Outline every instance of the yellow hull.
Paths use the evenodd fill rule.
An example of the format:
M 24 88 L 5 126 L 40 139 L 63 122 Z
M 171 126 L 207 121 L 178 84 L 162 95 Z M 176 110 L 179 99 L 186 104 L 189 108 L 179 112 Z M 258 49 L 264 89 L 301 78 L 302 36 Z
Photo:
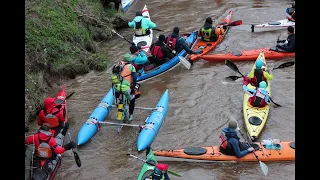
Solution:
M 263 129 L 266 123 L 269 112 L 270 105 L 266 105 L 266 106 L 262 108 L 252 107 L 248 101 L 248 100 L 250 96 L 246 93 L 244 95 L 243 108 L 244 120 L 247 131 L 252 140 L 254 140 L 259 136 Z M 257 60 L 261 58 L 263 59 L 264 65 L 261 67 L 267 70 L 267 65 L 265 59 L 265 57 L 263 51 L 259 53 Z M 271 90 L 270 81 L 267 81 L 268 86 L 267 87 L 268 94 L 271 96 Z M 253 88 L 255 87 L 250 84 L 248 84 L 248 88 Z M 255 62 L 254 65 L 252 69 L 255 69 Z

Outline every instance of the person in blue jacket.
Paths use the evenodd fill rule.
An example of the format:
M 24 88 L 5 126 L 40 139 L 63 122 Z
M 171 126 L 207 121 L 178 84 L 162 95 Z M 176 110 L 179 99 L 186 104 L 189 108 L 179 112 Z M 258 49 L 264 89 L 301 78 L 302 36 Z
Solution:
M 254 147 L 250 147 L 246 144 L 239 141 L 240 138 L 237 135 L 236 128 L 237 130 L 237 122 L 233 120 L 231 120 L 228 125 L 228 127 L 223 129 L 221 134 L 219 138 L 220 138 L 221 141 L 220 150 L 223 154 L 230 155 L 234 155 L 239 158 L 243 157 L 244 156 L 253 151 L 254 151 Z
M 135 36 L 142 36 L 149 35 L 150 33 L 150 29 L 156 28 L 156 24 L 149 19 L 146 18 L 142 16 L 142 11 L 137 11 L 136 13 L 136 17 L 130 22 L 128 22 L 128 26 L 134 28 Z
M 203 52 L 201 51 L 192 51 L 189 47 L 184 38 L 179 35 L 179 27 L 174 27 L 173 32 L 173 33 L 167 36 L 165 40 L 166 45 L 172 50 L 174 54 L 176 54 L 180 53 L 183 49 L 189 54 L 200 54 Z
M 255 89 L 251 89 L 244 85 L 243 86 L 244 91 L 250 96 L 248 100 L 249 102 L 252 106 L 262 108 L 266 106 L 266 105 L 271 103 L 271 101 L 270 97 L 266 88 L 267 88 L 267 84 L 265 81 L 261 81 L 259 84 L 259 88 Z
M 134 44 L 131 44 L 133 45 L 129 48 L 130 50 L 130 52 L 126 53 L 124 56 L 124 60 L 129 62 L 135 67 L 136 71 L 136 72 L 141 73 L 143 72 L 143 68 L 146 63 L 149 63 L 148 58 L 143 51 L 140 51 L 138 47 Z
M 288 31 L 288 35 L 287 40 L 278 40 L 277 43 L 283 43 L 288 42 L 285 44 L 281 45 L 277 45 L 276 48 L 278 48 L 288 52 L 295 52 L 295 39 L 294 28 L 291 26 L 290 25 L 287 29 Z

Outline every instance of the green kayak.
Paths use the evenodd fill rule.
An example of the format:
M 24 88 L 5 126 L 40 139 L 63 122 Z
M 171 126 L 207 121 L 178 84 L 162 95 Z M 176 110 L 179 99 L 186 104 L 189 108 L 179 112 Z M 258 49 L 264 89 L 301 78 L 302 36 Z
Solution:
M 147 177 L 148 177 L 153 173 L 155 166 L 151 165 L 149 165 L 152 164 L 158 164 L 158 163 L 151 148 L 150 149 L 150 150 L 146 158 L 146 162 L 149 162 L 144 164 L 142 168 L 138 177 L 138 180 L 143 180 Z M 149 164 L 148 163 L 151 163 Z M 164 177 L 163 178 L 164 180 Z

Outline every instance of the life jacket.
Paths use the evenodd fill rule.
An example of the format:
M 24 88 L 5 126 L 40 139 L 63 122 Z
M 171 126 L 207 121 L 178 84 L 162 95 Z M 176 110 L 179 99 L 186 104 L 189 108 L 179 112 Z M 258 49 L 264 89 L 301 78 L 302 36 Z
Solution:
M 224 132 L 222 131 L 219 137 L 220 141 L 220 146 L 225 149 L 227 148 L 227 137 L 226 137 Z
M 141 20 L 137 22 L 135 20 L 135 34 L 138 35 L 143 35 L 142 25 L 142 21 L 143 17 Z
M 131 63 L 135 68 L 137 72 L 141 70 L 143 68 L 143 64 L 138 65 L 133 63 L 132 61 Z
M 222 27 L 218 26 L 215 28 L 215 33 L 217 36 L 222 35 L 224 35 L 225 31 L 223 27 L 221 26 Z
M 211 37 L 212 32 L 212 28 L 206 29 L 203 27 L 201 29 L 202 40 L 205 41 L 211 41 L 210 37 Z
M 60 111 L 60 109 L 59 109 L 56 111 L 52 113 L 52 112 L 54 108 L 54 107 L 52 108 L 50 113 L 47 113 L 45 109 L 44 110 L 45 117 L 44 122 L 50 124 L 51 128 L 55 128 L 59 126 L 59 121 L 57 117 L 55 115 L 59 113 Z
M 42 158 L 51 158 L 52 156 L 52 149 L 50 145 L 49 146 L 49 141 L 50 141 L 52 137 L 50 137 L 46 140 L 45 141 L 41 140 L 39 134 L 36 134 L 35 137 L 35 144 L 39 146 L 36 149 L 36 156 Z
M 250 96 L 249 101 L 252 106 L 261 108 L 265 106 L 267 103 L 265 101 L 266 94 L 262 93 L 260 90 L 260 88 L 258 88 L 255 94 L 253 94 L 255 95 L 251 97 Z
M 251 81 L 252 84 L 256 87 L 258 87 L 260 82 L 263 81 L 267 81 L 263 74 L 263 70 L 261 69 L 255 69 L 254 72 L 254 76 Z
M 164 60 L 164 55 L 161 49 L 161 46 L 154 45 L 152 49 L 151 48 L 151 53 L 154 57 L 155 55 L 156 60 Z
M 172 49 L 173 50 L 175 50 L 175 46 L 179 36 L 177 37 L 172 38 L 171 36 L 173 35 L 169 35 L 167 39 L 166 45 Z
M 112 84 L 121 84 L 122 86 L 123 80 L 127 80 L 130 85 L 132 81 L 131 72 L 128 67 L 131 64 L 129 63 L 120 63 L 116 65 L 115 64 L 112 70 L 112 74 L 113 73 L 111 77 Z

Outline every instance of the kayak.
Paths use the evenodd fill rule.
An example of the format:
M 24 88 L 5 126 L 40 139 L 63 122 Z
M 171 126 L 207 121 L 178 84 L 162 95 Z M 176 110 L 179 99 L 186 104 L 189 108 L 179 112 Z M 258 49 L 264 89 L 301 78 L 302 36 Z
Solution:
M 254 153 L 249 153 L 243 157 L 238 158 L 234 155 L 226 155 L 220 152 L 220 146 L 195 147 L 187 147 L 182 149 L 154 150 L 153 152 L 155 156 L 158 160 L 165 161 L 180 161 L 203 162 L 228 162 L 232 161 L 243 162 L 258 161 L 254 154 Z M 254 152 L 258 156 L 260 161 L 295 161 L 295 141 L 285 141 L 279 143 L 268 146 L 261 142 L 255 142 L 251 143 L 260 148 Z
M 148 177 L 153 173 L 155 166 L 150 165 L 146 163 L 143 164 L 145 165 L 143 165 L 137 180 L 143 180 L 147 177 Z M 154 164 L 158 164 L 158 163 L 153 153 L 153 151 L 150 147 L 150 150 L 146 157 L 146 162 L 148 162 Z M 163 178 L 164 180 L 164 177 Z
M 106 95 L 104 97 L 100 103 L 95 109 L 89 117 L 89 119 L 83 124 L 78 133 L 77 138 L 77 143 L 78 145 L 82 145 L 89 141 L 98 131 L 99 129 L 99 125 L 97 122 L 97 121 L 101 122 L 105 120 L 111 110 L 112 102 L 113 104 L 114 98 L 113 90 L 111 87 L 110 89 Z
M 168 109 L 169 99 L 168 89 L 167 89 L 162 96 L 158 102 L 154 110 L 152 110 L 151 114 L 146 118 L 145 122 L 144 127 L 139 134 L 137 141 L 137 149 L 138 151 L 142 151 L 144 150 L 151 145 L 157 134 L 165 118 Z
M 203 55 L 199 57 L 202 59 L 211 62 L 226 61 L 224 60 L 228 59 L 232 61 L 245 61 L 256 60 L 257 56 L 259 55 L 261 51 L 264 51 L 264 55 L 266 59 L 279 59 L 287 57 L 295 57 L 295 52 L 291 52 L 279 51 L 270 50 L 270 48 L 259 48 L 261 49 L 246 50 L 239 52 L 231 52 L 224 54 L 217 54 Z
M 282 19 L 284 20 L 273 21 L 275 22 L 270 22 L 262 24 L 251 24 L 251 31 L 254 32 L 266 31 L 275 30 L 283 29 L 288 27 L 291 26 L 295 27 L 295 22 L 291 21 L 287 19 Z
M 61 155 L 57 155 L 55 159 L 51 160 L 41 160 L 37 159 L 33 154 L 33 164 L 31 164 L 30 173 L 30 179 L 40 180 L 52 180 L 61 164 Z M 56 104 L 61 104 L 62 101 L 66 98 L 66 94 L 64 86 L 63 85 L 61 89 L 56 96 L 55 101 Z M 60 132 L 55 138 L 57 145 L 62 146 L 63 146 L 64 142 L 64 137 Z M 67 102 L 67 100 L 66 99 L 65 101 L 62 105 L 61 109 L 62 111 L 63 109 L 64 113 L 65 122 L 68 122 Z M 50 170 L 48 170 L 42 167 L 40 167 L 41 165 L 39 164 L 44 164 L 46 161 Z
M 181 52 L 174 57 L 163 64 L 149 70 L 145 70 L 138 76 L 137 81 L 137 82 L 146 80 L 157 76 L 171 69 L 177 65 L 179 64 L 180 60 L 178 56 L 180 56 L 185 57 L 187 54 L 185 50 L 182 50 Z M 192 33 L 187 35 L 186 42 L 190 45 L 188 46 L 192 48 L 197 38 L 197 34 L 196 32 L 192 32 Z
M 251 105 L 248 100 L 250 96 L 246 93 L 244 93 L 243 108 L 243 112 L 245 125 L 249 136 L 252 140 L 253 141 L 259 136 L 263 129 L 266 123 L 269 112 L 270 105 L 267 104 L 266 106 L 262 108 L 256 107 L 251 106 Z M 267 69 L 267 65 L 265 59 L 264 53 L 262 50 L 256 60 L 261 59 L 263 60 L 263 64 L 262 69 L 268 70 Z M 271 90 L 270 81 L 267 81 L 267 86 L 266 90 L 268 91 L 269 96 L 271 96 Z M 256 88 L 250 83 L 246 86 L 251 89 Z M 255 62 L 252 68 L 253 69 L 255 69 Z
M 200 54 L 193 54 L 189 55 L 189 59 L 193 61 L 195 61 L 200 57 L 198 56 L 204 55 L 208 53 L 214 49 L 223 39 L 225 34 L 226 34 L 229 28 L 229 26 L 227 26 L 227 28 L 224 34 L 224 35 L 219 35 L 217 41 L 213 42 L 205 42 L 200 39 L 197 40 L 196 44 L 192 49 L 193 51 L 197 50 L 201 50 L 204 51 Z M 233 11 L 230 11 L 226 17 L 221 20 L 219 24 L 216 25 L 216 27 L 218 26 L 225 25 L 229 24 L 231 21 L 231 17 L 233 13 Z
M 139 48 L 140 46 L 142 50 L 148 52 L 150 51 L 150 47 L 152 43 L 153 37 L 153 31 L 152 29 L 148 29 L 150 30 L 150 34 L 149 35 L 139 36 L 135 36 L 135 32 L 133 35 L 133 41 Z M 142 16 L 147 19 L 151 20 L 149 14 L 149 12 L 146 5 L 145 5 L 143 9 L 142 10 Z
M 126 12 L 127 11 L 134 1 L 135 0 L 121 0 L 121 10 L 122 12 Z

